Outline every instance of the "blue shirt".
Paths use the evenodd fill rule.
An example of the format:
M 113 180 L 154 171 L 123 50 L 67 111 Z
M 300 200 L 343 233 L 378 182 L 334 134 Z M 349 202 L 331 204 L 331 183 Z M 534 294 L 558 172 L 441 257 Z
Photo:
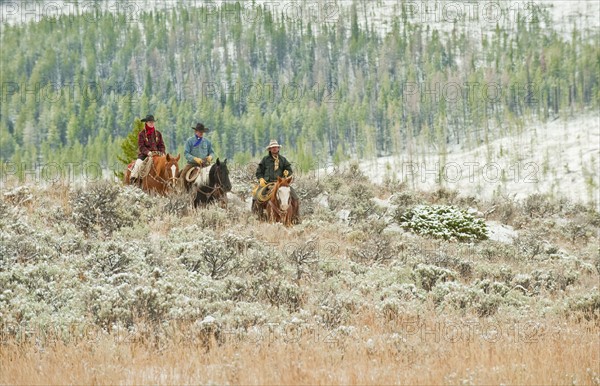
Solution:
M 212 144 L 207 138 L 203 137 L 199 145 L 195 147 L 194 146 L 198 139 L 195 135 L 187 139 L 185 144 L 184 151 L 184 155 L 189 165 L 190 164 L 196 164 L 193 157 L 204 159 L 209 155 L 214 158 L 214 153 L 213 149 Z

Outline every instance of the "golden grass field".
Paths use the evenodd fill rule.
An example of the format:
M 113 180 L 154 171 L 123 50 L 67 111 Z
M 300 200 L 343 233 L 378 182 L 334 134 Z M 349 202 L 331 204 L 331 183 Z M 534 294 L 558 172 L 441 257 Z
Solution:
M 475 319 L 449 320 L 432 314 L 419 321 L 377 321 L 373 315 L 358 315 L 359 329 L 346 336 L 335 335 L 305 326 L 283 330 L 271 327 L 254 336 L 237 333 L 225 334 L 217 341 L 192 332 L 193 328 L 179 328 L 167 338 L 157 338 L 152 334 L 94 334 L 89 330 L 87 337 L 70 342 L 46 336 L 44 344 L 36 343 L 34 337 L 23 344 L 11 339 L 0 346 L 0 383 L 5 384 L 316 384 L 322 385 L 391 384 L 600 384 L 599 328 L 595 323 L 540 320 L 536 322 L 493 321 L 484 325 Z

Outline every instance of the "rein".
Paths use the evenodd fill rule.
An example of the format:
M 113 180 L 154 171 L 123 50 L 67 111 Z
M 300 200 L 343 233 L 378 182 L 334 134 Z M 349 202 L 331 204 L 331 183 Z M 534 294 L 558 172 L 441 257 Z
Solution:
M 281 216 L 285 215 L 286 213 L 286 211 L 281 210 L 278 206 L 273 203 L 273 201 L 269 201 L 267 205 L 268 205 Z
M 217 182 L 213 188 L 209 185 L 204 185 L 212 189 L 208 192 L 207 193 L 203 192 L 199 189 L 197 189 L 197 192 L 202 194 L 207 197 L 205 198 L 207 199 L 215 194 L 215 192 L 220 191 L 222 196 L 223 192 L 224 194 L 222 187 L 221 179 L 219 171 L 220 171 L 220 166 L 216 165 L 215 167 L 215 171 Z M 209 183 L 210 185 L 210 174 L 209 176 Z
M 174 186 L 177 180 L 177 177 L 173 177 L 169 178 L 166 179 L 161 176 L 154 163 L 153 161 L 152 163 L 152 170 L 156 173 L 156 177 L 150 174 L 149 173 L 147 177 L 151 178 L 155 181 L 163 185 L 168 185 L 166 186 L 170 187 Z M 165 171 L 167 170 L 166 163 L 165 165 Z
M 257 201 L 261 203 L 267 202 L 266 206 L 268 206 L 275 212 L 280 216 L 286 216 L 286 211 L 280 209 L 280 207 L 275 203 L 279 203 L 279 199 L 277 196 L 275 201 L 272 198 L 277 195 L 278 191 L 281 186 L 275 186 L 278 184 L 275 182 L 270 182 L 265 187 L 273 186 L 274 188 L 269 190 L 267 194 L 262 193 L 268 189 L 262 189 L 257 192 Z

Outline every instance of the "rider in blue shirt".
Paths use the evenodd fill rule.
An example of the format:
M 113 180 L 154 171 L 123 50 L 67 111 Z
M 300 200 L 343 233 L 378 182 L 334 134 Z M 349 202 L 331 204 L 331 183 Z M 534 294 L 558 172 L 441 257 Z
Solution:
M 208 139 L 204 137 L 204 133 L 208 132 L 210 129 L 206 127 L 201 123 L 197 123 L 196 127 L 191 127 L 195 130 L 195 135 L 187 139 L 184 149 L 184 156 L 187 161 L 187 163 L 180 173 L 180 180 L 185 180 L 187 174 L 190 169 L 197 166 L 204 168 L 210 165 L 214 156 L 214 152 L 212 144 Z

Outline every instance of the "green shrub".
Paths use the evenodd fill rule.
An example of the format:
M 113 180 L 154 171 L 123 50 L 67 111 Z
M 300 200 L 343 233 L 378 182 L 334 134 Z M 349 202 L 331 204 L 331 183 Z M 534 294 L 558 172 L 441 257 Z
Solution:
M 421 235 L 450 240 L 466 241 L 483 240 L 487 239 L 487 229 L 485 223 L 482 219 L 477 219 L 463 210 L 453 206 L 431 205 L 433 206 L 419 205 L 409 210 L 400 217 L 400 225 L 405 228 Z

